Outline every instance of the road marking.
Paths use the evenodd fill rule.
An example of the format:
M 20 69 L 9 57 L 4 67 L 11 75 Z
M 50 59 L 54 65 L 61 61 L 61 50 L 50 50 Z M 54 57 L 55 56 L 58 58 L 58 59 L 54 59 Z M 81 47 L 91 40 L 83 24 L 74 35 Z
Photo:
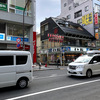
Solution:
M 71 85 L 70 85 L 56 88 L 48 90 L 38 92 L 34 93 L 32 93 L 25 95 L 12 98 L 8 99 L 5 100 L 15 100 L 27 97 L 31 96 L 35 96 L 36 95 L 50 92 L 59 90 L 72 87 L 78 86 L 91 83 L 98 82 L 100 81 L 100 79 L 96 80 L 80 83 Z
M 60 75 L 54 74 L 51 75 L 46 77 L 42 77 L 34 76 L 34 79 L 40 79 L 51 78 L 64 76 L 67 76 L 67 74 Z

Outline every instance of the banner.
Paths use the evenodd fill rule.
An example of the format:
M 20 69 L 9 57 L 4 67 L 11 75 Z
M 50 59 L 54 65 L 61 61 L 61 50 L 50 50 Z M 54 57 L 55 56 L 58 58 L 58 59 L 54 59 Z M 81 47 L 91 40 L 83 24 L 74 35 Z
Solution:
M 95 25 L 98 24 L 98 14 L 97 12 L 94 16 L 95 20 Z
M 33 32 L 33 64 L 36 63 L 36 32 Z
M 92 17 L 92 13 L 90 13 L 88 14 L 83 16 L 82 19 L 82 25 L 86 25 L 94 23 L 93 22 Z

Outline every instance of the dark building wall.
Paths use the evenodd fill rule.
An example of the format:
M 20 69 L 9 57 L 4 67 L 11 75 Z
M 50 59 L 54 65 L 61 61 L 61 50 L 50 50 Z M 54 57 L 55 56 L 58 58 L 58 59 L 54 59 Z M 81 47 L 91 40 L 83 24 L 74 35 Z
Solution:
M 41 40 L 49 39 L 48 38 L 48 34 L 55 34 L 54 31 L 56 29 L 57 29 L 57 33 L 56 34 L 64 36 L 63 35 L 65 34 L 59 27 L 52 18 L 49 18 L 47 19 L 42 22 L 41 21 L 41 26 L 47 24 L 48 24 L 48 30 L 44 32 L 44 35 L 41 34 Z

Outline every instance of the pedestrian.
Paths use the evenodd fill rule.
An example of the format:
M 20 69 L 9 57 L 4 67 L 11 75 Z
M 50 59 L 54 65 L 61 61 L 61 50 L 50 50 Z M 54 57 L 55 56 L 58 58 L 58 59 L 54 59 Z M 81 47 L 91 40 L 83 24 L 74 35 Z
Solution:
M 60 59 L 58 58 L 56 62 L 57 62 L 57 68 L 59 68 Z
M 41 61 L 39 64 L 39 69 L 41 69 Z

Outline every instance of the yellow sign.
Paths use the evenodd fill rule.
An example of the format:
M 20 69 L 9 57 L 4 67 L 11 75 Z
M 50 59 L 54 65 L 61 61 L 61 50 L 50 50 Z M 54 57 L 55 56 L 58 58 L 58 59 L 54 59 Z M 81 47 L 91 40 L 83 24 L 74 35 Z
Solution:
M 92 14 L 91 12 L 90 14 L 88 14 L 82 17 L 82 24 L 85 25 L 92 24 L 93 23 Z

